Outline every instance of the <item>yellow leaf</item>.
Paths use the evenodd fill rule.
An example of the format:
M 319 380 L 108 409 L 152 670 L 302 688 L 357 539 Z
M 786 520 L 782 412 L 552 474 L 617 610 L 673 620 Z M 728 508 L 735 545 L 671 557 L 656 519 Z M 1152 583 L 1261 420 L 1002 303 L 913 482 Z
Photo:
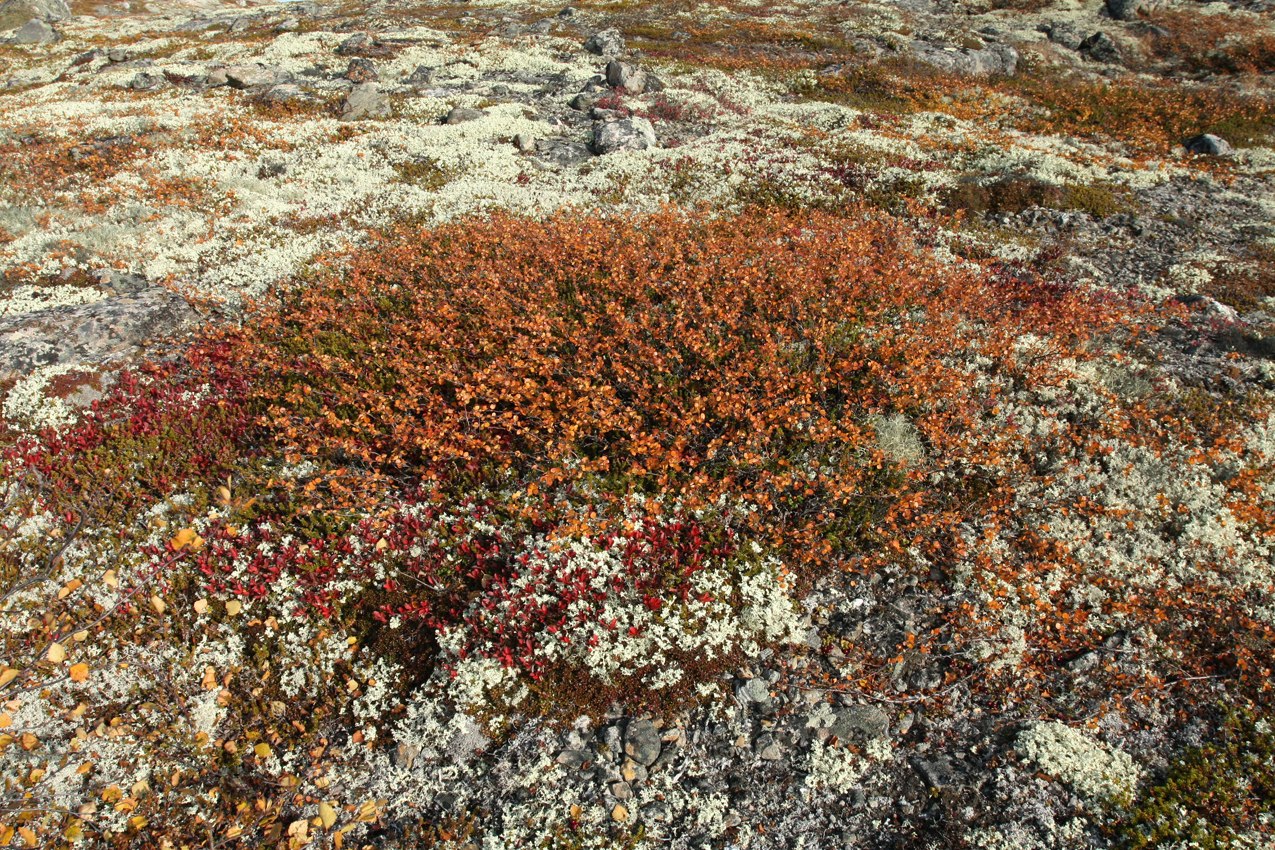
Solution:
M 5 668 L 0 674 L 0 687 L 6 686 L 14 680 L 19 675 L 19 670 L 12 668 Z
M 271 747 L 266 743 L 262 742 L 255 745 L 254 750 L 255 755 L 260 759 L 268 758 L 272 752 Z
M 228 487 L 224 485 L 222 485 L 217 488 L 218 501 L 223 505 L 228 505 L 231 501 L 231 493 Z
M 185 548 L 192 545 L 195 540 L 198 536 L 193 528 L 182 528 L 170 541 L 171 546 L 174 551 L 180 551 Z
M 0 729 L 7 728 L 12 725 L 12 718 L 7 712 L 5 713 L 0 713 Z
M 208 609 L 208 600 L 201 598 L 194 603 L 194 609 L 196 613 L 201 615 L 206 613 Z
M 324 829 L 330 829 L 335 823 L 337 819 L 337 814 L 335 808 L 328 802 L 324 801 L 319 803 L 318 812 L 321 823 Z
M 204 690 L 211 690 L 217 686 L 217 681 L 215 668 L 211 665 L 207 665 L 205 669 L 201 684 Z
M 81 579 L 75 578 L 63 586 L 58 592 L 57 597 L 59 600 L 63 600 L 73 592 L 81 587 L 83 583 Z
M 31 828 L 23 826 L 25 827 L 19 827 L 18 832 L 19 835 L 23 840 L 27 847 L 33 848 L 38 846 L 38 840 L 34 832 Z
M 89 630 L 80 630 L 72 635 L 72 639 L 76 642 L 82 642 L 86 640 L 89 636 Z
M 30 751 L 36 748 L 39 744 L 39 740 L 32 733 L 24 733 L 19 740 L 21 745 L 24 750 Z
M 156 613 L 162 615 L 166 609 L 166 603 L 157 595 L 152 595 L 150 599 L 151 604 Z
M 226 603 L 226 612 L 231 616 L 237 616 L 242 610 L 242 604 L 236 600 L 231 600 Z
M 102 579 L 103 583 L 108 587 L 114 589 L 118 587 L 118 581 L 114 570 L 108 570 L 103 574 Z
M 14 828 L 0 823 L 0 846 L 7 846 L 11 843 L 15 833 Z
M 89 676 L 89 667 L 87 663 L 79 663 L 74 665 L 70 669 L 70 678 L 76 682 L 83 682 L 87 680 Z
M 344 842 L 344 830 L 339 830 L 333 834 L 333 843 L 335 850 L 342 850 Z
M 56 663 L 60 663 L 64 661 L 66 657 L 66 653 L 64 648 L 59 642 L 53 642 L 49 647 L 46 654 L 46 659 L 51 662 Z

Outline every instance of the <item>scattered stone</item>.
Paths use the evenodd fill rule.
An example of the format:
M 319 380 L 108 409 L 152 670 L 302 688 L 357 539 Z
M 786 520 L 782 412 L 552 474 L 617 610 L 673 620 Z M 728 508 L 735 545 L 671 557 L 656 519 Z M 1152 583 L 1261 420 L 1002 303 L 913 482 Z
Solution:
M 619 800 L 627 800 L 632 798 L 632 787 L 626 782 L 617 782 L 610 785 L 610 790 L 613 796 Z
M 165 77 L 161 74 L 156 74 L 148 72 L 140 72 L 127 83 L 126 87 L 132 91 L 145 92 L 156 91 L 165 87 L 167 83 Z
M 345 39 L 336 49 L 337 55 L 346 56 L 356 56 L 373 57 L 389 55 L 392 51 L 391 47 L 379 41 L 366 32 L 354 34 Z
M 1228 322 L 1235 322 L 1239 320 L 1239 314 L 1234 308 L 1222 303 L 1211 297 L 1199 294 L 1184 294 L 1175 296 L 1173 300 L 1201 314 L 1207 319 Z
M 261 93 L 257 98 L 258 102 L 267 106 L 274 107 L 295 106 L 301 104 L 312 104 L 318 102 L 318 98 L 311 92 L 296 84 L 287 83 L 270 87 Z
M 582 751 L 573 749 L 568 749 L 561 752 L 556 758 L 557 763 L 569 769 L 579 769 L 590 760 L 588 754 Z
M 1017 50 L 1008 45 L 996 43 L 977 50 L 949 48 L 914 39 L 910 45 L 909 53 L 913 59 L 950 74 L 968 77 L 1010 76 L 1016 73 L 1019 56 Z
M 831 733 L 841 740 L 850 741 L 856 735 L 860 735 L 869 740 L 883 739 L 888 735 L 889 725 L 889 715 L 877 706 L 850 706 L 835 710 L 836 719 L 831 728 Z
M 596 33 L 587 39 L 583 44 L 584 49 L 591 53 L 607 57 L 613 57 L 621 55 L 624 51 L 625 45 L 622 35 L 617 29 L 607 29 Z
M 755 677 L 748 680 L 737 689 L 737 696 L 746 702 L 761 703 L 769 702 L 771 697 L 768 683 L 762 677 Z
M 591 111 L 595 103 L 601 99 L 601 95 L 585 92 L 581 92 L 574 97 L 570 102 L 569 106 L 573 109 L 583 112 L 587 112 Z
M 1142 5 L 1142 0 L 1105 0 L 1105 8 L 1108 14 L 1113 18 L 1120 21 L 1130 21 L 1137 20 L 1139 11 Z
M 1105 32 L 1099 31 L 1092 34 L 1081 43 L 1079 50 L 1086 57 L 1094 61 L 1110 64 L 1120 64 L 1123 58 L 1117 43 Z
M 536 160 L 547 166 L 565 168 L 577 166 L 591 159 L 594 155 L 587 145 L 582 143 L 560 138 L 546 138 L 537 140 L 535 154 Z
M 951 786 L 957 780 L 957 774 L 954 764 L 951 759 L 945 756 L 938 756 L 928 760 L 917 757 L 910 759 L 910 764 L 926 783 L 929 788 L 940 789 Z
M 769 761 L 777 761 L 782 759 L 784 755 L 784 747 L 770 735 L 764 735 L 759 737 L 756 743 L 755 748 L 759 758 Z
M 435 72 L 435 69 L 425 65 L 418 65 L 406 79 L 407 83 L 415 85 L 423 85 L 431 83 Z
M 380 90 L 376 83 L 367 83 L 354 86 L 343 102 L 340 121 L 352 121 L 390 117 L 392 110 L 388 95 Z
M 1199 155 L 1220 156 L 1225 156 L 1233 153 L 1233 147 L 1224 139 L 1212 134 L 1205 133 L 1191 137 L 1182 142 L 1188 152 Z
M 655 762 L 661 751 L 661 735 L 650 720 L 636 720 L 629 722 L 625 734 L 624 753 L 639 765 L 648 766 Z
M 518 133 L 514 139 L 514 143 L 518 150 L 525 153 L 531 153 L 536 151 L 536 142 L 534 137 L 528 133 Z
M 50 44 L 58 41 L 58 34 L 50 24 L 42 20 L 32 19 L 17 29 L 8 42 L 15 45 L 33 45 Z
M 1064 21 L 1052 21 L 1040 26 L 1040 30 L 1045 33 L 1049 41 L 1072 50 L 1078 50 L 1085 39 L 1083 33 L 1072 24 Z
M 195 315 L 184 299 L 158 286 L 149 286 L 138 292 L 75 306 L 59 307 L 32 313 L 23 313 L 0 319 L 0 381 L 29 375 L 37 367 L 69 363 L 86 363 L 97 369 L 136 357 L 149 343 L 183 330 L 194 321 Z
M 622 88 L 630 94 L 642 94 L 646 87 L 646 74 L 631 64 L 612 60 L 608 64 L 606 70 L 606 83 L 614 88 Z
M 235 89 L 245 89 L 271 86 L 290 81 L 290 75 L 277 69 L 269 67 L 259 63 L 229 66 L 224 69 L 224 73 L 226 84 Z M 214 77 L 215 71 L 209 74 L 209 83 L 215 86 Z
M 592 145 L 593 150 L 600 155 L 623 150 L 643 150 L 657 146 L 657 141 L 653 126 L 649 120 L 637 116 L 625 119 L 598 123 L 594 126 Z
M 5 0 L 0 6 L 0 31 L 18 28 L 33 20 L 48 22 L 65 20 L 71 17 L 71 10 L 65 0 Z
M 290 17 L 284 19 L 277 24 L 275 28 L 276 32 L 292 32 L 297 31 L 301 25 L 300 19 L 294 17 Z
M 371 60 L 361 57 L 351 58 L 343 78 L 357 84 L 377 82 L 379 78 L 375 65 Z
M 468 107 L 457 107 L 451 108 L 443 122 L 448 125 L 454 125 L 464 123 L 482 118 L 484 116 L 484 112 L 480 110 Z

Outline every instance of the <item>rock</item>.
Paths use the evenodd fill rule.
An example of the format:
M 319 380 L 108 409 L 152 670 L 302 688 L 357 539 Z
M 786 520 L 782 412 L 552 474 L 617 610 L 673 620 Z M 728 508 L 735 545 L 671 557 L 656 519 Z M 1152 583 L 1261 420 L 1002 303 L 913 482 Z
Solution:
M 345 79 L 357 84 L 377 82 L 379 77 L 374 64 L 367 58 L 357 57 L 351 59 L 344 75 Z
M 372 57 L 389 55 L 392 51 L 390 47 L 377 40 L 371 35 L 367 33 L 356 33 L 345 39 L 336 49 L 337 54 L 343 56 L 363 56 Z
M 735 691 L 738 697 L 746 702 L 761 703 L 768 702 L 771 698 L 767 682 L 762 677 L 756 677 L 748 680 Z
M 464 123 L 482 118 L 485 114 L 480 110 L 468 107 L 458 107 L 451 108 L 443 122 L 448 125 L 454 125 Z
M 534 137 L 528 133 L 518 133 L 514 139 L 514 143 L 518 150 L 528 154 L 536 151 L 536 142 Z
M 589 37 L 583 44 L 584 49 L 591 53 L 607 57 L 613 57 L 621 55 L 624 51 L 625 45 L 623 38 L 619 30 L 613 28 L 597 32 Z
M 33 20 L 47 22 L 60 21 L 71 17 L 71 9 L 65 0 L 5 0 L 0 6 L 0 31 L 18 28 Z
M 300 19 L 293 17 L 288 17 L 279 22 L 275 27 L 276 32 L 293 32 L 299 29 L 301 25 Z
M 131 60 L 132 56 L 128 51 L 118 48 L 112 48 L 108 50 L 106 55 L 109 62 L 114 63 L 123 63 Z
M 656 146 L 657 141 L 653 126 L 649 120 L 637 116 L 625 119 L 595 124 L 593 133 L 592 148 L 597 154 L 606 154 L 622 150 L 643 150 Z
M 952 761 L 945 756 L 938 756 L 932 759 L 927 760 L 916 757 L 910 758 L 910 764 L 922 778 L 931 789 L 942 789 L 953 784 L 957 778 L 957 772 Z
M 141 92 L 156 91 L 164 87 L 168 83 L 163 75 L 146 72 L 140 72 L 128 82 L 126 87 L 131 90 Z
M 889 725 L 889 715 L 877 706 L 850 706 L 835 710 L 836 719 L 831 727 L 831 733 L 841 740 L 850 741 L 856 735 L 861 735 L 869 740 L 883 739 L 888 735 Z
M 569 106 L 573 109 L 583 112 L 589 112 L 593 107 L 595 103 L 601 99 L 601 95 L 583 92 L 576 95 L 570 102 Z
M 343 102 L 339 121 L 352 121 L 390 117 L 392 110 L 388 95 L 380 90 L 376 83 L 367 83 L 354 86 Z
M 300 104 L 318 103 L 318 98 L 311 92 L 295 84 L 288 83 L 273 86 L 265 90 L 257 97 L 257 101 L 262 104 L 273 107 L 294 106 Z
M 628 820 L 629 816 L 628 808 L 621 804 L 616 804 L 613 808 L 611 814 L 612 819 L 617 822 L 623 822 Z
M 1183 141 L 1184 147 L 1192 154 L 1216 156 L 1225 156 L 1233 153 L 1233 148 L 1227 141 L 1215 135 L 1206 133 L 1191 137 Z
M 1197 294 L 1184 294 L 1175 296 L 1173 300 L 1201 314 L 1207 319 L 1225 322 L 1235 322 L 1239 320 L 1239 314 L 1235 309 L 1208 296 Z
M 619 800 L 627 800 L 632 798 L 632 787 L 626 782 L 617 782 L 610 785 L 610 790 L 613 796 Z
M 1016 73 L 1019 56 L 1017 50 L 1006 44 L 991 44 L 977 50 L 952 48 L 946 48 L 915 39 L 911 43 L 909 51 L 912 58 L 946 73 L 968 77 L 1011 76 Z
M 277 69 L 271 68 L 259 63 L 230 66 L 224 68 L 226 83 L 233 88 L 244 89 L 271 86 L 290 81 L 290 75 Z M 213 72 L 209 74 L 209 84 L 216 85 L 213 81 Z
M 760 759 L 771 761 L 777 761 L 783 758 L 784 754 L 784 750 L 781 744 L 769 735 L 764 735 L 759 737 L 755 745 L 755 749 Z
M 556 758 L 556 762 L 561 765 L 570 769 L 579 769 L 590 760 L 588 754 L 580 750 L 572 749 L 567 749 L 558 754 Z
M 1105 32 L 1099 31 L 1092 34 L 1083 41 L 1078 49 L 1085 56 L 1094 61 L 1112 64 L 1120 64 L 1123 58 L 1118 46 L 1112 38 Z
M 662 747 L 661 735 L 650 720 L 635 720 L 628 723 L 625 733 L 624 753 L 639 765 L 649 766 L 658 758 Z
M 195 315 L 184 299 L 160 287 L 151 286 L 136 292 L 76 306 L 61 307 L 0 318 L 0 380 L 23 377 L 41 366 L 84 363 L 95 369 L 128 360 L 140 354 L 149 343 L 183 330 L 194 321 Z
M 644 92 L 646 87 L 646 76 L 644 72 L 630 64 L 612 60 L 608 64 L 606 70 L 606 78 L 607 84 L 614 88 L 622 88 L 630 94 L 640 94 Z
M 15 45 L 33 45 L 50 44 L 58 41 L 58 35 L 51 25 L 43 20 L 31 19 L 17 29 L 8 41 Z
M 562 168 L 577 166 L 591 159 L 593 155 L 588 146 L 582 143 L 559 138 L 545 138 L 537 141 L 535 154 L 536 160 L 544 164 Z
M 1050 42 L 1057 44 L 1072 50 L 1078 50 L 1085 38 L 1081 31 L 1070 23 L 1062 21 L 1053 21 L 1041 26 L 1040 30 L 1045 33 Z
M 418 65 L 406 79 L 407 83 L 415 85 L 431 84 L 435 69 L 425 65 Z
M 1130 21 L 1137 20 L 1138 16 L 1138 12 L 1142 5 L 1142 0 L 1105 0 L 1105 8 L 1107 12 L 1112 18 L 1122 21 Z

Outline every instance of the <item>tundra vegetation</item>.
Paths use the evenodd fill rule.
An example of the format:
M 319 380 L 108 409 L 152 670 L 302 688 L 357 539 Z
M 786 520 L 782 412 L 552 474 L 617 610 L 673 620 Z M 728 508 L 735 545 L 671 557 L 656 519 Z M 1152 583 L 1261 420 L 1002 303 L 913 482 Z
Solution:
M 0 13 L 0 192 L 0 847 L 755 848 L 1261 848 L 1275 841 L 1275 35 L 1267 2 L 753 2 L 320 2 L 234 8 L 157 0 L 125 9 L 49 0 L 5 0 Z

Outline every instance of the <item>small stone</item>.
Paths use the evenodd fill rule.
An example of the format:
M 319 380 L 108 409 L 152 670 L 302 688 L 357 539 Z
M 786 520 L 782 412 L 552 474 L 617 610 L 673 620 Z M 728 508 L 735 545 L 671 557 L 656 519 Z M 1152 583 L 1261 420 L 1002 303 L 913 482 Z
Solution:
M 599 95 L 592 93 L 587 93 L 583 92 L 578 94 L 571 100 L 569 105 L 573 109 L 583 112 L 587 112 L 591 111 L 597 101 L 601 99 Z
M 639 765 L 650 766 L 658 757 L 661 750 L 661 736 L 651 721 L 647 720 L 630 721 L 626 729 L 624 749 L 626 755 Z
M 1100 31 L 1092 34 L 1081 43 L 1079 51 L 1088 58 L 1094 61 L 1112 64 L 1119 64 L 1122 60 L 1122 55 L 1117 44 L 1107 33 Z
M 1132 21 L 1138 19 L 1138 13 L 1142 5 L 1142 0 L 1105 0 L 1105 9 L 1112 18 L 1122 21 Z
M 595 33 L 584 42 L 583 46 L 586 51 L 600 56 L 619 56 L 624 52 L 625 44 L 622 36 L 618 30 L 612 28 Z
M 389 53 L 388 47 L 382 44 L 371 35 L 367 33 L 355 33 L 342 41 L 335 51 L 338 55 L 348 56 L 363 55 L 361 56 L 382 55 Z
M 514 143 L 518 150 L 526 153 L 530 153 L 536 151 L 536 142 L 534 137 L 528 133 L 518 133 L 514 139 Z
M 357 84 L 377 82 L 379 78 L 376 68 L 372 61 L 366 58 L 357 57 L 351 59 L 344 75 L 345 79 Z
M 637 116 L 625 119 L 595 124 L 592 143 L 593 150 L 600 155 L 622 150 L 643 150 L 655 147 L 657 142 L 653 126 L 649 120 Z
M 831 728 L 832 734 L 842 741 L 849 741 L 854 734 L 860 734 L 871 740 L 887 737 L 889 726 L 889 715 L 883 710 L 874 706 L 851 706 L 836 710 L 836 719 Z
M 276 32 L 293 32 L 299 29 L 301 24 L 300 20 L 294 17 L 290 17 L 284 19 L 277 24 L 275 28 Z
M 15 31 L 9 42 L 15 45 L 31 45 L 50 44 L 58 40 L 58 34 L 49 23 L 42 20 L 34 19 L 28 21 Z
M 350 121 L 389 117 L 392 111 L 388 95 L 380 91 L 375 83 L 367 83 L 354 86 L 343 103 L 340 121 Z
M 742 699 L 749 702 L 760 703 L 769 701 L 771 697 L 768 683 L 760 677 L 756 677 L 750 679 L 737 689 L 738 696 Z
M 423 85 L 431 83 L 434 75 L 435 69 L 426 65 L 418 65 L 406 79 L 407 83 L 415 85 Z
M 224 69 L 227 84 L 236 89 L 244 89 L 268 86 L 287 81 L 287 75 L 259 63 L 229 66 Z
M 610 788 L 612 795 L 619 800 L 629 800 L 632 796 L 632 787 L 626 782 L 615 782 Z
M 557 763 L 571 769 L 580 769 L 589 759 L 587 754 L 579 750 L 569 749 L 560 752 L 556 759 Z
M 1233 153 L 1233 148 L 1227 141 L 1215 135 L 1206 133 L 1187 138 L 1183 143 L 1188 152 L 1200 155 L 1225 156 Z
M 483 117 L 484 113 L 480 110 L 467 107 L 455 107 L 449 111 L 444 121 L 445 124 L 454 125 L 476 120 Z
M 758 755 L 762 760 L 775 761 L 782 759 L 784 754 L 783 747 L 776 741 L 763 739 L 758 742 L 761 745 L 758 750 Z
M 621 775 L 625 782 L 631 783 L 637 778 L 638 774 L 637 765 L 629 760 L 627 760 L 621 768 Z
M 1040 28 L 1045 32 L 1050 42 L 1054 43 L 1072 50 L 1078 50 L 1086 37 L 1070 23 L 1062 21 L 1054 21 L 1044 25 Z
M 628 820 L 629 816 L 628 809 L 622 804 L 617 803 L 612 809 L 611 814 L 612 819 L 617 822 L 624 822 Z
M 622 88 L 630 94 L 640 94 L 644 92 L 646 87 L 646 74 L 631 64 L 612 60 L 608 64 L 606 70 L 606 83 L 615 88 Z

